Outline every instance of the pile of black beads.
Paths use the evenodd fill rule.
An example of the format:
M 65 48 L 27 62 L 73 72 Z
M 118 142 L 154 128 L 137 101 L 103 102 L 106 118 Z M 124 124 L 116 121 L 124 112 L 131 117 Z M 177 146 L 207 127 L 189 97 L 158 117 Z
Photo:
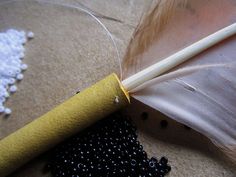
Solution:
M 55 177 L 128 177 L 162 177 L 168 173 L 172 168 L 167 164 L 168 162 L 167 158 L 163 157 L 158 161 L 155 157 L 148 159 L 147 155 L 142 146 L 137 140 L 136 129 L 128 119 L 117 113 L 116 113 L 100 121 L 57 147 L 53 150 L 49 164 L 51 173 Z

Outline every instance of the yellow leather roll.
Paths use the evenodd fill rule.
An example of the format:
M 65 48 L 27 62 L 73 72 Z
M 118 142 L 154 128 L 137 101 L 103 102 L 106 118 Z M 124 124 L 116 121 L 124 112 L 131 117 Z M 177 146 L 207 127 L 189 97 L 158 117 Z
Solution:
M 111 75 L 100 81 L 94 85 L 69 99 L 49 112 L 23 127 L 0 141 L 0 176 L 3 177 L 9 174 L 13 171 L 33 158 L 46 151 L 58 143 L 70 136 L 85 128 L 100 119 L 126 105 L 129 103 L 129 97 L 122 87 L 119 80 L 115 74 L 111 74 Z

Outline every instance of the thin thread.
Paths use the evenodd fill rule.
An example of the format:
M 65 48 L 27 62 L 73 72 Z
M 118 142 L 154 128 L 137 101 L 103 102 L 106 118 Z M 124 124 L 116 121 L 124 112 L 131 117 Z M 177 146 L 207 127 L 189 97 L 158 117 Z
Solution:
M 116 54 L 117 54 L 117 58 L 119 63 L 120 76 L 120 80 L 122 80 L 123 76 L 122 75 L 122 68 L 120 54 L 118 50 L 118 48 L 114 38 L 113 39 L 113 35 L 111 33 L 103 23 L 91 12 L 90 11 L 83 8 L 79 5 L 74 5 L 61 2 L 55 2 L 44 0 L 34 0 L 35 2 L 42 3 L 46 3 L 54 5 L 62 6 L 64 7 L 76 9 L 81 11 L 87 14 L 95 20 L 105 31 L 111 40 L 115 48 Z M 22 2 L 27 0 L 7 0 L 9 1 L 1 2 L 0 5 L 9 4 L 15 2 Z

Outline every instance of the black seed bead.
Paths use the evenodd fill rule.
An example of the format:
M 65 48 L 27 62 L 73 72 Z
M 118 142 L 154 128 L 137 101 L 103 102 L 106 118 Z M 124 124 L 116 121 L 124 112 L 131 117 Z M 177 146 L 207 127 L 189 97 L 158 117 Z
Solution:
M 149 167 L 154 168 L 156 167 L 155 163 L 152 161 L 149 162 Z
M 165 172 L 166 174 L 165 169 L 160 169 L 160 174 L 165 174 Z
M 141 116 L 143 120 L 147 120 L 149 116 L 147 112 L 143 112 L 141 115 Z
M 131 166 L 135 166 L 136 164 L 136 160 L 132 159 L 131 162 Z
M 168 174 L 171 170 L 171 166 L 167 165 L 166 167 L 166 171 Z
M 153 157 L 150 159 L 150 160 L 157 164 L 158 162 L 157 158 Z
M 162 157 L 160 160 L 160 163 L 166 165 L 168 163 L 168 159 L 166 157 Z
M 168 124 L 169 123 L 165 120 L 161 120 L 160 124 L 161 128 L 167 128 Z
M 160 163 L 157 164 L 157 169 L 160 170 L 164 168 L 165 166 L 165 164 L 164 164 L 160 162 Z

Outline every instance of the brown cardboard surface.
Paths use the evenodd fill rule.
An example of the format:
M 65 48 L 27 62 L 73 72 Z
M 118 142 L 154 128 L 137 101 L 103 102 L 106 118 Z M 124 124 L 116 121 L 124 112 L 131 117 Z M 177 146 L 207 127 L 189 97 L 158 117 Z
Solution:
M 112 72 L 119 73 L 119 69 L 114 48 L 110 40 L 102 29 L 95 22 L 91 22 L 85 14 L 68 8 L 57 6 L 47 5 L 28 0 L 24 1 L 0 6 L 0 31 L 9 28 L 17 28 L 27 30 L 32 30 L 35 34 L 35 38 L 26 44 L 26 56 L 24 60 L 29 66 L 28 70 L 25 72 L 23 81 L 18 84 L 18 90 L 7 102 L 7 106 L 11 107 L 13 112 L 9 118 L 3 117 L 0 118 L 0 138 L 2 138 L 38 117 L 74 94 L 78 89 L 81 90 L 101 79 Z M 161 117 L 158 113 L 137 102 L 133 101 L 133 103 L 128 110 L 129 114 L 133 115 L 134 121 L 139 127 L 139 137 L 149 155 L 155 155 L 158 157 L 162 155 L 168 156 L 173 169 L 169 176 L 194 177 L 204 176 L 229 177 L 234 177 L 236 173 L 236 167 L 231 165 L 228 161 L 224 160 L 211 143 L 201 135 L 192 130 L 188 131 L 183 128 L 183 126 L 166 118 Z M 149 6 L 152 0 L 110 0 L 102 1 L 70 0 L 65 2 L 77 3 L 81 3 L 88 8 L 99 14 L 117 19 L 113 20 L 104 18 L 99 18 L 108 28 L 114 36 L 119 50 L 122 57 L 129 40 L 142 14 Z M 25 177 L 50 176 L 50 174 L 42 174 L 42 171 L 46 156 L 45 155 L 37 158 L 12 175 L 16 177 Z M 166 119 L 170 122 L 167 129 L 160 129 L 159 124 L 161 119 Z M 144 121 L 140 119 L 140 114 L 144 111 L 150 111 L 150 119 Z M 138 105 L 140 112 L 133 111 Z

